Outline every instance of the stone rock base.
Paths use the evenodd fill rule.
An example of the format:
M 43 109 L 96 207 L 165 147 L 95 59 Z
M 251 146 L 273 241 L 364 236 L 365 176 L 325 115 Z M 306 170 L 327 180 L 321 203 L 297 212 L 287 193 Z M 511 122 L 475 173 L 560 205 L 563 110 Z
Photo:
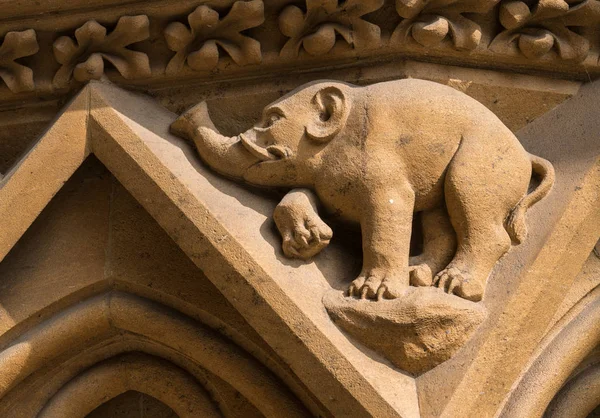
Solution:
M 393 300 L 384 300 L 376 302 L 345 297 L 343 293 L 336 291 L 328 292 L 323 299 L 324 304 L 334 322 L 366 346 L 382 354 L 399 368 L 414 375 L 419 375 L 430 370 L 453 356 L 470 338 L 478 327 L 486 317 L 486 309 L 480 304 L 468 301 L 445 293 L 441 289 L 425 287 L 421 288 L 409 287 L 404 296 Z

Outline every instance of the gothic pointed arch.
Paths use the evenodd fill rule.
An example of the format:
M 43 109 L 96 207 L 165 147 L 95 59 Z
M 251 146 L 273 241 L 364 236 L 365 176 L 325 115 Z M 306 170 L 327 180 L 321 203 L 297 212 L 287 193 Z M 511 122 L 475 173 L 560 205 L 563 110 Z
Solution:
M 213 331 L 191 319 L 155 302 L 120 292 L 109 292 L 96 296 L 70 307 L 23 333 L 0 352 L 0 365 L 5 372 L 0 383 L 0 394 L 5 400 L 0 408 L 4 416 L 12 416 L 14 402 L 22 401 L 30 395 L 31 380 L 38 381 L 42 389 L 48 381 L 48 389 L 36 391 L 39 395 L 26 401 L 41 408 L 49 401 L 48 417 L 69 407 L 70 395 L 60 395 L 80 390 L 81 386 L 76 382 L 93 382 L 94 378 L 87 374 L 98 360 L 105 361 L 111 354 L 101 350 L 110 346 L 112 356 L 133 351 L 144 352 L 179 361 L 179 367 L 189 364 L 204 369 L 237 391 L 265 416 L 306 416 L 306 411 L 301 402 L 265 367 L 242 350 Z M 121 386 L 111 384 L 108 378 L 99 380 L 98 393 L 104 392 L 103 397 L 114 397 L 130 389 L 141 391 L 159 399 L 176 410 L 184 408 L 185 404 L 173 404 L 175 392 L 160 392 L 165 389 L 157 378 L 154 386 L 143 386 L 143 367 L 132 375 L 119 368 L 118 361 L 100 369 L 109 376 L 113 375 L 116 383 L 121 382 Z M 181 388 L 200 403 L 198 408 L 207 408 L 200 391 L 180 374 L 173 375 L 187 386 Z M 100 405 L 100 398 L 92 396 L 89 400 L 82 400 L 81 410 L 91 410 Z M 67 371 L 62 380 L 52 381 L 53 377 L 62 373 L 63 369 Z M 53 389 L 59 394 L 49 400 L 47 396 Z M 78 364 L 78 353 L 89 355 Z M 76 360 L 67 365 L 69 357 Z M 177 371 L 171 366 L 171 374 Z M 81 323 L 87 324 L 82 331 Z M 157 364 L 155 370 L 161 369 Z
M 222 416 L 217 407 L 213 402 L 204 388 L 188 373 L 166 361 L 142 354 L 130 354 L 119 356 L 100 363 L 86 370 L 62 387 L 48 402 L 37 417 L 43 418 L 76 417 L 83 418 L 105 402 L 131 390 L 149 395 L 165 404 L 182 418 L 200 417 L 215 418 Z

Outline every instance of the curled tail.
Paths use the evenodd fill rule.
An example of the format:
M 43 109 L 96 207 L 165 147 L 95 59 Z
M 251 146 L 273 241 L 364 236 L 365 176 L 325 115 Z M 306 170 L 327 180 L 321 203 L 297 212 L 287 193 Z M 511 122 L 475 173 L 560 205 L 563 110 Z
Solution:
M 524 196 L 508 217 L 506 224 L 506 228 L 512 240 L 519 244 L 527 237 L 527 227 L 525 221 L 525 214 L 527 209 L 547 195 L 554 184 L 555 178 L 554 168 L 550 162 L 540 157 L 529 154 L 532 166 L 533 173 L 539 177 L 541 181 L 537 188 L 531 193 Z

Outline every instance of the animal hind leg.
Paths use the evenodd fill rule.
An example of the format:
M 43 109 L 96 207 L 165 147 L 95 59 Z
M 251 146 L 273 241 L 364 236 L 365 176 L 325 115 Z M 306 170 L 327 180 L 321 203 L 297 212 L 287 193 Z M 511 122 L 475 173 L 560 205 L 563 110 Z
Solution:
M 493 139 L 483 137 L 481 141 L 463 141 L 448 169 L 445 181 L 445 195 L 448 212 L 457 237 L 457 251 L 449 265 L 436 276 L 434 284 L 450 294 L 455 294 L 468 300 L 477 301 L 482 299 L 487 278 L 498 260 L 508 251 L 511 245 L 511 239 L 503 225 L 507 216 L 526 192 L 529 173 L 526 166 L 520 162 L 518 153 L 508 148 L 496 151 L 489 146 Z
M 452 259 L 456 251 L 456 236 L 445 207 L 438 207 L 421 213 L 421 219 L 423 234 L 423 249 L 422 254 L 410 258 L 410 284 L 413 286 L 431 286 L 433 283 L 434 276 L 447 266 Z
M 457 233 L 458 239 L 458 248 L 455 256 L 448 266 L 436 275 L 433 284 L 448 293 L 456 295 L 469 300 L 477 302 L 481 300 L 484 293 L 486 280 L 498 260 L 510 248 L 511 240 L 502 225 L 473 222 L 463 230 Z

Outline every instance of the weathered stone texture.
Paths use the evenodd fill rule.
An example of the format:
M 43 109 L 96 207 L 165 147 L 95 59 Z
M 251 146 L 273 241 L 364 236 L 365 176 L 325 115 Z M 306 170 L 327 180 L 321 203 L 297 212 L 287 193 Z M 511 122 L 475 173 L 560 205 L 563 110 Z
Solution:
M 0 418 L 234 417 L 549 417 L 600 417 L 600 122 L 599 99 L 600 3 L 596 0 L 448 0 L 300 0 L 244 0 L 48 1 L 22 0 L 0 3 Z

